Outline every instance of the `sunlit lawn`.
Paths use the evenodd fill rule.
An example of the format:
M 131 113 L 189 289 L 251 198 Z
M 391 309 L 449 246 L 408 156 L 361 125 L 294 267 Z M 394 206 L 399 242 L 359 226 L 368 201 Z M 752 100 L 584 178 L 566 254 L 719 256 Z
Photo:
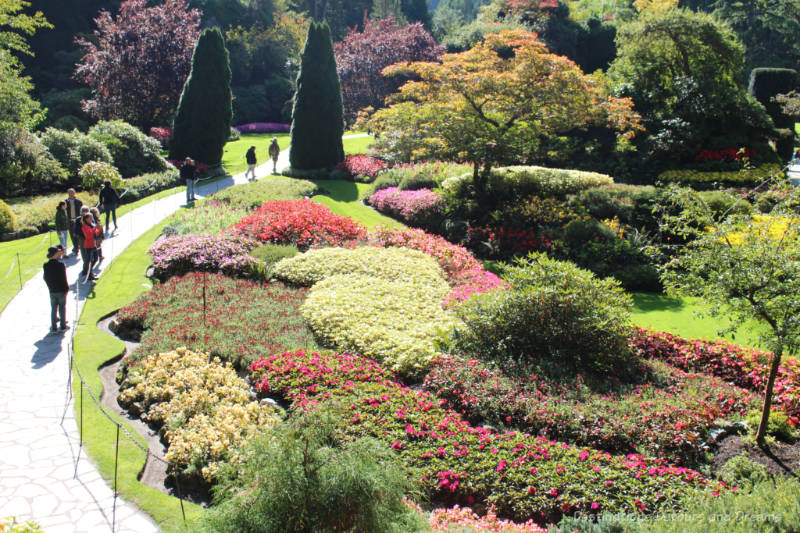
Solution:
M 279 146 L 282 150 L 288 149 L 290 141 L 289 133 L 262 133 L 260 134 L 243 134 L 238 141 L 228 142 L 224 148 L 222 163 L 229 175 L 234 175 L 247 170 L 247 165 L 245 159 L 245 154 L 251 146 L 255 146 L 258 165 L 266 163 L 269 159 L 267 149 L 272 138 L 277 137 Z

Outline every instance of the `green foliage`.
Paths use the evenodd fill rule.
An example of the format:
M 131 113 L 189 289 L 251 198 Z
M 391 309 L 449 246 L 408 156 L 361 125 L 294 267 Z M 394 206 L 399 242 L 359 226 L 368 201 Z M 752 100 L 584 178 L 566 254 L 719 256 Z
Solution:
M 211 198 L 216 201 L 226 203 L 232 207 L 250 209 L 256 208 L 268 202 L 299 199 L 305 197 L 314 195 L 317 190 L 317 186 L 311 182 L 303 180 L 293 180 L 277 177 L 279 178 L 267 178 L 239 185 L 225 189 L 213 194 Z
M 344 131 L 343 107 L 341 89 L 331 39 L 331 33 L 327 23 L 312 22 L 309 27 L 307 40 L 301 56 L 301 64 L 292 113 L 290 160 L 291 167 L 300 170 L 326 169 L 344 160 L 344 152 L 341 138 Z
M 386 171 L 378 175 L 376 179 L 373 182 L 365 197 L 371 196 L 376 192 L 380 190 L 392 187 L 396 187 L 400 184 L 401 177 L 395 173 L 390 171 Z
M 165 236 L 192 234 L 197 235 L 217 235 L 222 233 L 228 228 L 249 214 L 250 210 L 244 207 L 232 205 L 211 200 L 207 200 L 177 211 L 168 217 L 166 225 L 163 232 Z
M 179 160 L 188 156 L 212 166 L 219 164 L 222 159 L 223 148 L 229 137 L 232 116 L 231 99 L 231 73 L 228 54 L 221 31 L 217 28 L 208 28 L 202 32 L 197 42 L 192 59 L 192 69 L 183 89 L 173 125 L 173 134 L 170 143 L 170 158 Z
M 453 348 L 503 362 L 554 362 L 570 370 L 620 376 L 631 367 L 632 355 L 627 345 L 630 299 L 615 280 L 595 278 L 593 274 L 570 263 L 552 259 L 542 254 L 532 253 L 525 257 L 517 258 L 512 265 L 504 268 L 504 279 L 512 285 L 512 289 L 495 291 L 474 296 L 456 311 L 467 327 L 453 337 Z
M 158 141 L 143 133 L 134 126 L 121 120 L 113 121 L 100 121 L 89 130 L 89 135 L 103 142 L 109 150 L 113 158 L 113 162 L 123 177 L 131 177 L 150 172 L 160 172 L 168 169 L 169 165 L 160 155 L 161 147 Z
M 0 196 L 7 198 L 24 195 L 29 195 L 56 190 L 62 190 L 68 183 L 68 175 L 62 166 L 54 159 L 45 146 L 41 144 L 37 137 L 25 129 L 18 127 L 13 127 L 5 130 L 0 129 Z
M 0 199 L 0 233 L 6 233 L 14 231 L 16 227 L 16 217 L 7 204 Z
M 288 422 L 277 426 L 273 431 L 253 440 L 245 453 L 246 461 L 239 469 L 228 467 L 221 472 L 225 478 L 214 491 L 215 504 L 204 518 L 201 530 L 218 533 L 248 531 L 256 533 L 330 533 L 342 531 L 358 531 L 379 533 L 416 531 L 424 528 L 418 515 L 404 504 L 403 495 L 416 489 L 390 450 L 380 442 L 367 437 L 348 439 L 340 428 L 341 412 L 314 411 L 307 413 L 297 410 Z
M 771 176 L 781 176 L 781 168 L 780 164 L 766 164 L 755 168 L 736 171 L 706 171 L 687 169 L 665 171 L 658 176 L 658 180 L 667 183 L 673 183 L 689 185 L 698 188 L 708 187 L 714 184 L 733 186 L 756 186 Z
M 794 439 L 794 432 L 792 427 L 789 423 L 787 414 L 781 411 L 770 411 L 766 434 L 779 440 L 785 442 L 792 442 Z M 762 413 L 759 411 L 752 411 L 747 415 L 746 420 L 749 429 L 753 434 L 757 431 Z
M 42 106 L 48 110 L 43 125 L 67 131 L 75 129 L 82 131 L 87 131 L 90 124 L 90 117 L 82 109 L 81 101 L 90 98 L 91 91 L 87 88 L 65 90 L 51 89 L 42 95 Z M 41 92 L 41 87 L 37 86 Z
M 479 20 L 475 20 L 464 25 L 458 24 L 453 26 L 446 36 L 442 39 L 441 44 L 446 47 L 448 52 L 454 53 L 460 52 L 470 49 L 477 43 L 483 41 L 486 34 L 499 32 L 504 30 L 527 29 L 524 24 L 514 19 L 497 22 L 490 22 Z M 434 21 L 438 19 L 439 24 L 448 24 L 440 18 L 446 9 L 439 7 L 436 12 L 440 17 L 434 17 Z
M 733 214 L 748 214 L 753 211 L 752 206 L 747 200 L 742 198 L 741 195 L 733 192 L 714 190 L 700 192 L 699 195 L 708 207 L 715 217 L 720 217 L 724 214 L 732 213 Z
M 44 119 L 44 114 L 38 101 L 34 100 L 29 92 L 34 88 L 29 78 L 22 75 L 22 68 L 18 59 L 8 51 L 0 48 L 0 132 L 15 126 L 27 129 L 33 128 Z
M 776 127 L 789 130 L 779 142 L 777 148 L 777 152 L 782 159 L 787 160 L 792 156 L 794 148 L 794 118 L 784 113 L 779 103 L 772 99 L 779 94 L 786 94 L 798 88 L 799 79 L 797 70 L 791 69 L 763 68 L 756 68 L 751 71 L 748 89 L 749 95 L 759 101 L 766 109 Z
M 16 217 L 16 230 L 21 231 L 28 231 L 38 233 L 43 232 L 54 226 L 54 218 L 58 203 L 66 197 L 65 192 L 59 192 L 46 195 L 27 197 L 16 197 L 7 201 Z M 98 203 L 97 193 L 82 191 L 76 195 L 84 205 L 92 206 Z
M 80 178 L 82 187 L 86 190 L 93 191 L 98 191 L 106 180 L 111 181 L 112 187 L 116 188 L 121 185 L 122 179 L 118 170 L 112 165 L 108 163 L 100 161 L 89 161 L 82 165 L 78 171 L 78 177 Z
M 76 174 L 83 165 L 90 161 L 100 161 L 110 164 L 114 162 L 111 154 L 107 147 L 96 138 L 78 130 L 66 131 L 48 127 L 40 136 L 40 140 L 53 156 L 71 174 Z
M 130 203 L 164 190 L 183 184 L 177 169 L 171 168 L 164 171 L 144 174 L 136 177 L 125 179 L 119 184 L 121 199 L 121 204 Z
M 264 244 L 250 251 L 250 255 L 267 265 L 273 265 L 283 259 L 287 259 L 295 256 L 300 252 L 295 245 Z
M 756 484 L 764 482 L 768 480 L 768 474 L 765 466 L 754 462 L 748 458 L 746 454 L 731 458 L 720 469 L 721 478 L 725 483 L 732 487 L 739 487 L 748 488 Z
M 7 533 L 44 533 L 44 530 L 35 522 L 28 521 L 21 523 L 14 517 L 7 517 L 0 520 L 0 531 Z
M 568 205 L 578 212 L 584 212 L 594 218 L 600 220 L 617 218 L 624 224 L 640 230 L 653 231 L 658 230 L 658 221 L 653 209 L 659 204 L 662 194 L 659 188 L 651 186 L 641 186 L 622 184 L 587 189 L 569 197 Z

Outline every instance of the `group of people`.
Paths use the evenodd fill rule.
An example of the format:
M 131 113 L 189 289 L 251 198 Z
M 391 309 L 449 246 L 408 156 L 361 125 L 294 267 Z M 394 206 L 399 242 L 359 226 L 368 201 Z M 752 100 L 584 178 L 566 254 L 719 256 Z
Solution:
M 257 163 L 256 150 L 255 146 L 251 146 L 248 150 L 245 155 L 246 162 L 248 166 L 245 176 L 250 181 L 255 180 L 255 170 Z M 277 138 L 273 138 L 268 148 L 268 153 L 273 163 L 273 173 L 277 173 L 277 162 L 279 157 L 280 151 Z

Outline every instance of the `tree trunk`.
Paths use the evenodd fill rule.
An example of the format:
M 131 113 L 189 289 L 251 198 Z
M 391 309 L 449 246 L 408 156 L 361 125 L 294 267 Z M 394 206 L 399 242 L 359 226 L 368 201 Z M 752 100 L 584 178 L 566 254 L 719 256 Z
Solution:
M 770 412 L 773 395 L 773 390 L 775 381 L 781 360 L 782 354 L 782 346 L 774 353 L 766 388 L 761 418 L 756 437 L 756 441 L 758 445 L 763 447 L 765 443 L 765 438 L 768 427 L 769 416 Z

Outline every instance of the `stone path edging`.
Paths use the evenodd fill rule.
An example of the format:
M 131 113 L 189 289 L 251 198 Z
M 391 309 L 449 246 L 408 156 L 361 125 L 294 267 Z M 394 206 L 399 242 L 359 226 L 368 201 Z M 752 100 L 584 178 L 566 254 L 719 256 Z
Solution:
M 0 517 L 15 516 L 21 521 L 32 520 L 38 523 L 46 533 L 97 532 L 111 531 L 113 493 L 83 449 L 76 467 L 79 437 L 72 400 L 66 407 L 69 373 L 67 353 L 68 334 L 49 334 L 50 312 L 48 292 L 40 274 L 28 281 L 0 314 L 0 367 L 3 371 L 3 383 L 0 389 Z M 103 242 L 104 268 L 133 241 L 185 203 L 185 191 L 154 201 L 119 218 L 117 232 Z M 149 516 L 134 505 L 117 497 L 116 532 L 146 533 L 160 531 Z M 73 316 L 77 297 L 78 315 L 92 287 L 77 282 L 81 267 L 80 260 L 70 257 L 65 260 L 72 291 L 68 294 L 67 316 L 71 326 L 79 317 Z M 242 174 L 197 186 L 194 191 L 199 198 L 246 180 Z M 256 169 L 257 178 L 270 176 L 270 161 Z M 288 164 L 288 149 L 282 151 L 278 164 L 280 170 Z M 42 250 L 42 264 L 47 260 Z

